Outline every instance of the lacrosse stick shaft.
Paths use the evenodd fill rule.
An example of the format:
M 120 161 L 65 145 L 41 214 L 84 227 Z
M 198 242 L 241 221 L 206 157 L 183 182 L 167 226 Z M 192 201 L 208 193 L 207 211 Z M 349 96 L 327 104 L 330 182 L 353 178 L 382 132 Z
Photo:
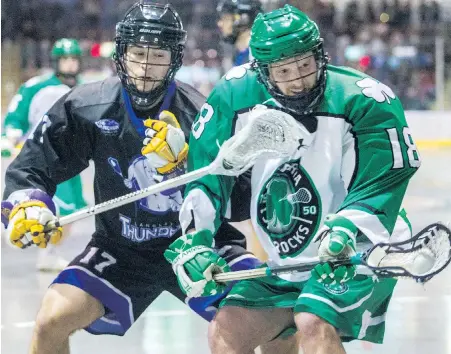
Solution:
M 231 272 L 219 273 L 213 276 L 214 280 L 220 282 L 224 282 L 240 280 L 256 278 L 267 276 L 276 275 L 295 272 L 300 272 L 309 271 L 313 269 L 316 265 L 320 263 L 319 258 L 318 260 L 307 263 L 293 265 L 289 265 L 269 267 L 246 270 L 238 271 Z
M 225 282 L 236 281 L 255 278 L 285 274 L 311 271 L 314 267 L 322 262 L 316 256 L 316 260 L 306 263 L 292 265 L 276 266 L 231 272 L 219 273 L 213 276 L 214 280 L 220 282 Z M 337 260 L 330 260 L 329 262 L 335 267 L 343 265 L 358 265 L 358 274 L 372 274 L 372 272 L 367 268 L 363 266 L 359 266 L 361 264 L 362 255 L 359 253 L 349 259 Z
M 141 199 L 150 195 L 163 192 L 163 191 L 181 186 L 203 177 L 213 172 L 215 166 L 213 162 L 212 164 L 197 170 L 182 175 L 143 189 L 96 205 L 92 207 L 85 208 L 59 219 L 59 224 L 62 226 L 95 215 Z

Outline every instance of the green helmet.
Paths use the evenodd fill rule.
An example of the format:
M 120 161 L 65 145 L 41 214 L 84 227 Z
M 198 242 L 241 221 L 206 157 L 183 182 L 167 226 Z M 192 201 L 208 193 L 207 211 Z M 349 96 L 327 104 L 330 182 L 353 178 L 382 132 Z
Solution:
M 55 73 L 63 82 L 65 84 L 71 87 L 75 86 L 77 82 L 77 77 L 80 72 L 81 68 L 80 69 L 81 61 L 82 51 L 79 44 L 76 39 L 63 38 L 56 41 L 51 51 L 52 63 Z M 60 66 L 60 58 L 69 56 L 72 57 L 77 57 L 80 64 L 77 72 L 62 72 Z
M 66 56 L 70 56 L 81 57 L 82 55 L 82 51 L 78 42 L 76 39 L 63 38 L 56 41 L 52 49 L 51 54 L 52 58 L 58 58 Z
M 299 114 L 309 114 L 318 106 L 323 95 L 326 81 L 326 66 L 328 59 L 323 50 L 323 42 L 317 24 L 301 11 L 293 6 L 285 5 L 284 7 L 264 14 L 259 14 L 255 20 L 251 30 L 250 48 L 254 61 L 254 67 L 258 71 L 260 78 L 271 94 L 285 107 Z M 269 72 L 269 64 L 292 57 L 301 55 L 311 51 L 317 64 L 317 79 L 315 87 L 306 92 L 293 96 L 286 96 L 279 90 L 276 84 L 271 82 Z

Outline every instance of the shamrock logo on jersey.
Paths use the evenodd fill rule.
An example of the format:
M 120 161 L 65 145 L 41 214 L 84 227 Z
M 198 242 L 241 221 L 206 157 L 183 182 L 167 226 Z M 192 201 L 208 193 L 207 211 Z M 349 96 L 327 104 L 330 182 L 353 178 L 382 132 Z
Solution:
M 311 202 L 312 198 L 311 192 L 305 188 L 301 188 L 294 193 L 290 193 L 290 186 L 288 181 L 282 178 L 276 178 L 271 180 L 267 186 L 268 196 L 266 200 L 266 211 L 268 226 L 268 231 L 281 233 L 287 231 L 290 227 L 292 218 L 297 218 L 293 215 L 295 211 L 295 204 L 300 203 L 307 204 Z
M 276 178 L 270 182 L 267 187 L 268 193 L 266 214 L 268 219 L 268 230 L 279 233 L 284 232 L 290 227 L 291 219 L 293 212 L 293 206 L 288 202 L 286 197 L 290 190 L 287 182 L 283 179 Z
M 294 257 L 300 253 L 308 246 L 319 225 L 321 218 L 321 202 L 319 193 L 308 174 L 300 165 L 299 159 L 281 164 L 262 186 L 258 197 L 257 212 L 257 222 L 269 237 L 276 250 L 281 258 Z
M 375 80 L 371 78 L 365 78 L 355 83 L 361 88 L 363 88 L 362 92 L 365 96 L 370 97 L 374 99 L 380 103 L 386 101 L 390 104 L 391 103 L 390 98 L 395 99 L 396 97 L 393 91 L 386 85 Z
M 247 72 L 248 69 L 250 69 L 250 64 L 248 63 L 244 64 L 243 65 L 234 67 L 227 72 L 225 76 L 225 79 L 228 81 L 234 79 L 239 79 L 245 76 Z

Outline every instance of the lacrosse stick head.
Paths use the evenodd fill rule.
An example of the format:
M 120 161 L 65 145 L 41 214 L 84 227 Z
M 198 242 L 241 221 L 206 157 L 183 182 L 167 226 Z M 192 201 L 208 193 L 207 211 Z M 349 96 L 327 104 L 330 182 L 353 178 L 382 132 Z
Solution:
M 451 262 L 451 231 L 448 227 L 441 223 L 435 223 L 427 227 L 418 233 L 414 238 L 400 242 L 379 244 L 368 251 L 365 257 L 367 265 L 376 275 L 383 277 L 406 277 L 411 278 L 420 283 L 424 283 L 443 270 Z
M 306 128 L 295 120 L 290 114 L 275 109 L 263 108 L 255 109 L 250 114 L 249 121 L 244 128 L 222 145 L 215 161 L 215 173 L 226 175 L 236 176 L 244 172 L 254 165 L 257 159 L 264 157 L 266 159 L 288 157 L 295 155 L 298 150 L 302 147 L 302 139 L 310 135 Z

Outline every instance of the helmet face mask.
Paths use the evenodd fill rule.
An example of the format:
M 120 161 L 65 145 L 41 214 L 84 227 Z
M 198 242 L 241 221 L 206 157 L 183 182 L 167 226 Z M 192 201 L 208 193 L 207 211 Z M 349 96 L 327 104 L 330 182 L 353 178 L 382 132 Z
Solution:
M 323 53 L 322 43 L 306 53 L 302 53 L 273 62 L 254 62 L 253 66 L 259 74 L 260 81 L 265 84 L 268 90 L 274 98 L 285 107 L 299 114 L 309 114 L 319 105 L 324 91 L 326 79 L 326 72 L 327 56 Z M 289 72 L 285 74 L 279 74 L 285 71 Z
M 277 86 L 282 93 L 288 96 L 294 95 L 299 91 L 308 91 L 313 88 L 316 84 L 318 69 L 314 54 L 310 51 L 302 55 L 298 55 L 269 64 L 265 70 L 269 75 L 270 82 L 273 86 Z M 262 67 L 266 66 L 263 63 Z
M 171 62 L 171 51 L 162 49 L 157 47 L 143 46 L 137 46 L 132 45 L 127 46 L 123 61 L 127 72 L 127 81 L 129 85 L 133 85 L 139 92 L 149 93 L 156 89 L 162 85 L 170 68 Z
M 258 72 L 260 81 L 265 85 L 272 96 L 286 108 L 293 111 L 297 114 L 310 114 L 321 102 L 325 89 L 328 58 L 323 49 L 323 43 L 317 25 L 299 10 L 291 6 L 287 5 L 282 8 L 266 14 L 258 16 L 253 26 L 250 45 L 252 53 L 254 57 L 253 68 Z
M 163 96 L 178 70 L 182 64 L 183 52 L 186 39 L 186 32 L 177 13 L 170 5 L 163 5 L 152 3 L 136 3 L 126 14 L 124 20 L 118 23 L 116 27 L 116 49 L 113 58 L 115 62 L 118 75 L 125 89 L 130 95 L 135 108 L 145 110 L 152 107 Z

